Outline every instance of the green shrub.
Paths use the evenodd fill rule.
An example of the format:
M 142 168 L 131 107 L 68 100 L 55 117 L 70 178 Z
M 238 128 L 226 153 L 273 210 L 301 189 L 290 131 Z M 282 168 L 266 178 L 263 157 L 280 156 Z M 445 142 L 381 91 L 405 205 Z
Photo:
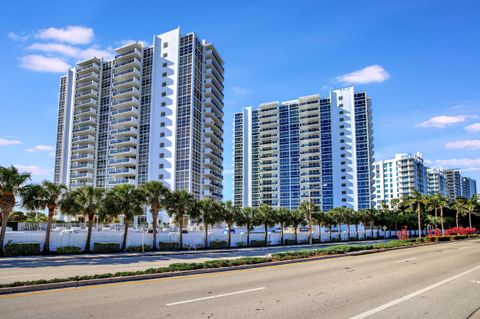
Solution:
M 416 237 L 415 242 L 419 243 L 423 243 L 425 241 L 424 238 L 417 238 Z
M 317 244 L 321 243 L 320 239 L 318 238 L 313 238 L 312 241 L 313 244 Z
M 75 246 L 66 246 L 62 247 L 58 247 L 56 250 L 57 253 L 62 254 L 77 254 L 81 252 L 83 250 L 79 247 Z
M 453 238 L 453 240 L 457 240 L 466 239 L 467 237 L 467 235 L 456 235 L 452 236 Z
M 428 236 L 424 238 L 424 241 L 427 242 L 435 242 L 437 241 L 437 237 L 435 236 Z
M 173 242 L 160 242 L 159 245 L 159 249 L 163 251 L 172 251 L 179 250 L 179 243 Z
M 130 252 L 142 252 L 142 245 L 138 245 L 136 246 L 131 246 L 127 247 L 127 251 Z M 144 244 L 143 247 L 143 251 L 147 251 L 151 249 L 151 246 L 146 244 Z
M 221 248 L 226 248 L 228 245 L 227 241 L 211 241 L 210 244 L 210 248 L 216 249 Z
M 285 239 L 285 245 L 295 245 L 296 243 L 295 239 Z
M 250 241 L 250 246 L 253 247 L 260 247 L 265 246 L 265 242 L 262 240 L 254 240 Z
M 4 247 L 4 254 L 7 256 L 21 256 L 36 255 L 40 254 L 40 243 L 14 243 L 10 240 Z
M 237 242 L 236 245 L 238 247 L 246 247 L 247 246 L 245 242 L 241 241 L 242 242 Z
M 94 243 L 94 247 L 93 251 L 96 253 L 107 253 L 116 252 L 120 251 L 120 246 L 118 243 L 110 242 L 98 242 Z
M 449 236 L 435 236 L 437 237 L 437 241 L 450 241 L 451 239 L 451 237 Z

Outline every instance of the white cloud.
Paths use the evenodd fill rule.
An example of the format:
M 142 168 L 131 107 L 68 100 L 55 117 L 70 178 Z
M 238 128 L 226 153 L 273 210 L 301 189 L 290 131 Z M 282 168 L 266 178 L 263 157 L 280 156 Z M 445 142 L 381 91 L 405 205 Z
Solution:
M 107 50 L 103 50 L 93 47 L 82 49 L 69 45 L 62 44 L 56 43 L 34 43 L 28 47 L 29 50 L 33 50 L 50 53 L 57 53 L 65 56 L 72 57 L 79 59 L 87 59 L 93 57 L 102 57 L 107 60 L 114 57 L 114 53 L 113 49 L 109 48 Z
M 22 42 L 28 40 L 30 36 L 28 35 L 24 35 L 18 34 L 14 32 L 10 32 L 7 34 L 8 38 L 12 39 L 13 41 Z
M 465 130 L 469 131 L 467 132 L 475 133 L 480 132 L 480 121 L 479 123 L 475 123 L 465 127 Z
M 435 167 L 456 168 L 461 168 L 464 170 L 472 171 L 476 171 L 480 170 L 480 158 L 454 158 L 452 159 L 429 160 L 426 160 L 426 163 L 431 166 Z
M 378 65 L 372 65 L 364 68 L 347 74 L 341 75 L 335 78 L 335 80 L 344 84 L 359 84 L 376 83 L 380 83 L 385 81 L 389 79 L 390 75 L 382 66 Z
M 39 176 L 48 176 L 52 175 L 52 170 L 47 168 L 43 168 L 35 165 L 13 165 L 21 171 L 31 173 L 32 175 Z
M 38 145 L 34 147 L 26 150 L 28 152 L 40 152 L 44 151 L 46 152 L 50 152 L 54 150 L 54 147 L 47 145 Z
M 55 40 L 68 43 L 75 44 L 87 44 L 91 42 L 94 37 L 94 33 L 92 28 L 85 27 L 79 26 L 68 26 L 64 28 L 56 28 L 52 27 L 38 31 L 35 36 L 37 38 L 49 40 Z
M 116 45 L 121 46 L 119 47 L 124 46 L 133 43 L 139 42 L 142 46 L 147 47 L 149 46 L 149 42 L 144 40 L 140 40 L 124 39 L 126 40 L 115 41 Z
M 21 67 L 25 69 L 34 71 L 43 72 L 62 73 L 66 71 L 69 67 L 69 66 L 63 59 L 54 57 L 48 57 L 40 55 L 28 55 L 20 58 L 21 63 Z
M 234 94 L 239 95 L 248 95 L 252 93 L 252 91 L 246 88 L 241 87 L 237 86 L 232 86 L 231 88 Z
M 7 146 L 12 145 L 21 144 L 21 141 L 12 139 L 8 139 L 0 138 L 0 146 Z
M 462 115 L 453 116 L 441 115 L 442 116 L 438 116 L 432 117 L 432 118 L 417 125 L 417 127 L 427 128 L 430 127 L 439 128 L 443 128 L 449 125 L 455 124 L 463 122 L 467 119 L 467 117 Z
M 447 149 L 464 150 L 479 150 L 480 148 L 480 140 L 460 140 L 456 141 L 448 142 L 444 145 Z

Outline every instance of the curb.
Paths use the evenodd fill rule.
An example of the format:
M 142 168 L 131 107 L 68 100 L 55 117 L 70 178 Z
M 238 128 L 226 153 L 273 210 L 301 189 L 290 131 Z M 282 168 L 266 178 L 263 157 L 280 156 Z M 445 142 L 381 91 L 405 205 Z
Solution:
M 255 264 L 251 264 L 236 266 L 182 271 L 128 276 L 94 279 L 44 284 L 27 286 L 0 288 L 0 295 L 48 290 L 66 288 L 73 288 L 85 286 L 97 285 L 130 281 L 137 281 L 173 277 L 180 277 L 192 275 L 223 272 L 247 269 L 259 268 L 296 263 L 300 263 L 328 259 L 333 259 L 342 257 L 366 255 L 382 252 L 432 245 L 436 243 L 425 243 L 419 245 L 399 247 L 384 249 L 367 250 L 351 252 L 343 254 L 329 255 L 324 255 L 306 258 L 277 261 Z

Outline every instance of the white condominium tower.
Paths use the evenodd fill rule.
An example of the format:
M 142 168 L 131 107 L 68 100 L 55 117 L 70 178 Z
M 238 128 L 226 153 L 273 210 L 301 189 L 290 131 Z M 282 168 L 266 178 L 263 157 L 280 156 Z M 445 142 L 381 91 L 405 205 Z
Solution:
M 455 200 L 455 199 L 462 196 L 461 170 L 459 169 L 446 169 L 442 172 L 444 172 L 446 179 L 447 191 L 447 195 L 450 202 L 456 201 Z
M 466 198 L 470 198 L 474 195 L 477 194 L 476 180 L 469 177 L 463 177 L 462 175 L 461 180 L 461 191 L 462 197 Z
M 427 171 L 428 177 L 427 179 L 428 183 L 427 188 L 427 193 L 430 195 L 434 195 L 438 194 L 443 196 L 447 196 L 447 191 L 446 178 L 444 173 L 442 169 L 440 168 L 428 168 Z
M 403 197 L 412 195 L 414 189 L 422 194 L 427 194 L 428 189 L 427 174 L 427 168 L 424 161 L 422 153 L 416 153 L 414 154 L 396 154 L 394 159 L 379 161 L 374 164 L 375 168 L 374 172 L 375 184 L 374 182 L 375 190 L 374 197 L 375 207 L 381 207 L 382 204 L 390 205 L 392 199 L 399 199 Z
M 222 200 L 223 164 L 223 61 L 213 44 L 202 41 L 193 33 L 181 35 L 179 28 L 153 37 L 153 45 L 146 47 L 139 43 L 131 43 L 116 49 L 116 56 L 109 61 L 96 57 L 80 62 L 61 78 L 60 85 L 57 143 L 54 181 L 72 187 L 90 185 L 109 188 L 119 184 L 138 185 L 151 180 L 160 180 L 172 189 L 187 190 L 198 198 L 209 197 Z
M 331 90 L 328 97 L 317 95 L 302 97 L 292 101 L 263 103 L 257 108 L 248 107 L 234 115 L 234 205 L 257 207 L 264 204 L 276 207 L 297 208 L 302 201 L 311 200 L 325 211 L 337 207 L 349 207 L 355 209 L 371 208 L 372 182 L 373 146 L 371 99 L 365 92 L 355 92 L 353 87 Z

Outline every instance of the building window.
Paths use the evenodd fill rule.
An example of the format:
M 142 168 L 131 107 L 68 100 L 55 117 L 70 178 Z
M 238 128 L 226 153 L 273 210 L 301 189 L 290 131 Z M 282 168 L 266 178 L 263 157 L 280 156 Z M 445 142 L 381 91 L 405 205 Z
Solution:
M 162 147 L 164 147 L 164 143 L 160 143 L 160 147 L 164 148 Z
M 162 77 L 167 77 L 167 72 L 163 72 L 162 75 Z
M 164 177 L 163 173 L 162 175 L 161 173 L 159 176 L 159 179 L 163 179 Z
M 163 97 L 167 96 L 166 95 L 166 92 L 162 92 L 161 95 Z
M 166 102 L 162 102 L 161 105 L 163 107 L 167 106 L 166 105 Z
M 165 133 L 164 132 L 160 132 L 160 137 L 164 137 L 165 135 Z
M 159 156 L 159 158 L 164 158 L 164 153 L 160 153 Z
M 338 99 L 340 101 L 344 100 L 343 99 L 343 96 L 339 96 Z
M 163 48 L 167 48 L 168 46 L 168 42 L 164 42 L 163 44 Z
M 163 67 L 167 67 L 168 64 L 165 62 L 164 64 L 163 62 Z
M 160 164 L 159 165 L 159 169 L 163 169 L 164 168 L 164 164 L 162 163 Z
M 162 84 L 162 87 L 166 87 L 167 85 L 166 81 L 165 83 L 164 81 Z
M 344 125 L 340 125 L 340 129 L 344 129 Z
M 342 111 L 339 112 L 340 115 L 343 115 L 344 113 L 343 109 Z
M 168 53 L 163 53 L 163 58 L 164 58 L 168 57 Z
M 165 122 L 161 122 L 160 125 L 160 127 L 164 127 L 165 126 Z
M 339 107 L 343 107 L 343 104 L 339 104 Z
M 165 112 L 161 112 L 160 116 L 161 115 L 163 118 L 165 116 Z

